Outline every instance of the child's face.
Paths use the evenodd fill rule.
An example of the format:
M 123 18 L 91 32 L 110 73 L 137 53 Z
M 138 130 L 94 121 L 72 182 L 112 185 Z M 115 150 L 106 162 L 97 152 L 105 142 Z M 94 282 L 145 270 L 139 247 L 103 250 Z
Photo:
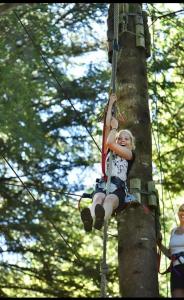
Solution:
M 117 142 L 119 145 L 127 147 L 128 149 L 132 149 L 132 141 L 130 135 L 126 132 L 121 132 L 117 139 Z
M 181 206 L 180 207 L 178 213 L 178 215 L 180 222 L 184 224 L 184 205 L 183 205 Z

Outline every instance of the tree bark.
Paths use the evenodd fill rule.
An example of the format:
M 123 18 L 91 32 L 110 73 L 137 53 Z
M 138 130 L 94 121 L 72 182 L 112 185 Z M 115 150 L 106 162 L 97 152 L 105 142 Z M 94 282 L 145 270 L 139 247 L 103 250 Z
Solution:
M 133 165 L 129 178 L 137 178 L 141 179 L 141 191 L 147 191 L 147 183 L 152 180 L 152 156 L 151 127 L 148 100 L 147 74 L 146 57 L 149 52 L 147 48 L 148 40 L 145 47 L 137 46 L 136 41 L 136 34 L 137 14 L 142 15 L 141 3 L 129 3 L 127 8 L 127 3 L 120 3 L 120 10 L 119 41 L 120 48 L 118 56 L 117 71 L 117 91 L 119 108 L 121 112 L 124 111 L 127 118 L 126 128 L 130 129 L 136 139 L 136 159 Z M 130 206 L 122 211 L 118 216 L 118 249 L 120 288 L 121 297 L 159 297 L 158 284 L 156 244 L 155 219 L 155 209 L 148 206 L 148 200 L 146 194 L 141 194 L 141 206 Z M 113 4 L 110 4 L 108 20 L 108 33 L 109 49 L 111 50 L 113 31 Z M 122 11 L 124 20 L 128 23 L 122 23 Z M 144 24 L 144 28 L 147 28 L 147 24 Z M 144 23 L 146 18 L 142 18 Z M 109 50 L 109 59 L 111 54 Z M 128 14 L 124 13 L 128 10 Z

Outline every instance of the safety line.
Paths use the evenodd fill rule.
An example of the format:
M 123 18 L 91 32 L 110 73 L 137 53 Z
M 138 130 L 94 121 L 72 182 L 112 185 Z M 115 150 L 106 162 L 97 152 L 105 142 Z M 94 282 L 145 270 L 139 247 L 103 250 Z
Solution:
M 163 181 L 163 171 L 161 159 L 160 154 L 160 138 L 159 131 L 158 116 L 157 114 L 158 110 L 157 103 L 157 99 L 156 100 L 156 124 L 157 142 L 157 147 L 156 147 L 158 155 L 159 165 L 160 169 L 161 187 L 161 196 L 162 208 L 163 222 L 164 240 L 164 244 L 166 244 L 166 230 L 165 217 L 165 213 L 164 196 L 164 191 L 162 183 Z M 155 50 L 155 30 L 153 25 L 152 28 L 152 32 L 153 38 L 152 36 L 153 54 L 153 60 L 154 64 L 156 63 Z M 155 93 L 156 97 L 157 97 L 157 88 L 156 84 L 157 82 L 156 73 L 154 73 Z M 167 269 L 167 259 L 165 256 L 165 263 Z M 167 283 L 167 298 L 168 296 L 168 281 Z M 155 142 L 156 144 L 156 140 L 155 138 Z M 154 132 L 153 135 L 154 137 Z
M 38 187 L 37 185 L 29 184 L 28 185 L 24 183 L 24 185 L 28 187 L 29 188 L 36 188 L 36 190 L 44 192 L 51 192 L 61 194 L 59 195 L 72 196 L 81 197 L 82 195 L 71 193 L 59 191 L 59 189 L 50 188 L 46 187 L 47 188 Z M 3 182 L 4 186 L 5 185 L 11 186 L 22 187 L 22 185 L 14 183 Z
M 111 82 L 112 92 L 115 93 L 116 91 L 116 82 L 117 62 L 117 53 L 119 49 L 118 43 L 118 39 L 119 19 L 119 3 L 114 3 L 114 31 L 113 46 L 112 65 Z M 106 261 L 107 249 L 107 240 L 108 236 L 107 232 L 108 228 L 108 220 L 104 220 L 103 235 L 103 249 L 101 267 L 101 286 L 100 295 L 103 299 L 107 297 L 107 282 L 108 266 Z M 111 175 L 112 169 L 112 151 L 110 151 L 109 163 L 107 173 L 108 179 L 107 177 L 106 190 L 106 194 L 107 196 L 110 192 Z M 112 114 L 115 114 L 115 109 L 113 108 Z M 105 121 L 106 123 L 106 118 Z M 106 125 L 105 123 L 104 126 Z

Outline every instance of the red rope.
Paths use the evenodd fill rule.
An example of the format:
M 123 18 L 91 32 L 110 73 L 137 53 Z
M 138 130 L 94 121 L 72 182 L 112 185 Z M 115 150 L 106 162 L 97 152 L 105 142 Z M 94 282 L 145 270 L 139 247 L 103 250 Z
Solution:
M 105 151 L 105 138 L 106 122 L 106 116 L 107 112 L 106 111 L 104 118 L 103 130 L 102 139 L 102 149 L 101 164 L 103 177 L 105 181 L 107 181 L 107 177 L 105 173 L 105 165 L 106 161 L 107 151 Z
M 105 147 L 105 125 L 106 113 L 105 115 L 103 127 L 102 142 L 102 155 L 101 159 L 102 167 L 102 174 L 105 175 L 105 162 L 106 158 Z

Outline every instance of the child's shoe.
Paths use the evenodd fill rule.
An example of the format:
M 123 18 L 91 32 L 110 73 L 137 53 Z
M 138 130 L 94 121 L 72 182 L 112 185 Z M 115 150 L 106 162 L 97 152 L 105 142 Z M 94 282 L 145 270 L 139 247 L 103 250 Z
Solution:
M 81 217 L 84 227 L 84 228 L 86 232 L 90 232 L 92 229 L 93 219 L 91 215 L 90 209 L 86 207 L 87 208 L 84 208 L 81 212 Z
M 95 207 L 95 219 L 94 228 L 100 230 L 102 228 L 104 221 L 105 211 L 103 206 L 99 204 L 98 203 Z

